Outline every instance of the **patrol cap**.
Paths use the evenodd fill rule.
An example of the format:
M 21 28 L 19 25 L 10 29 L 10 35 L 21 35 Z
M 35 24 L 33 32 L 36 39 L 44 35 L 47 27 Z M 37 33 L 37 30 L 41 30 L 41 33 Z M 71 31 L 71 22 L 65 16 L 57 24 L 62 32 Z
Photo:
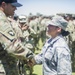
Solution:
M 65 30 L 68 24 L 68 22 L 62 17 L 57 15 L 53 17 L 52 20 L 47 21 L 46 23 L 47 27 L 49 25 L 57 26 L 64 30 Z
M 18 3 L 17 0 L 0 0 L 0 3 L 4 2 L 7 3 L 11 3 L 13 6 L 18 7 L 22 6 L 22 4 Z

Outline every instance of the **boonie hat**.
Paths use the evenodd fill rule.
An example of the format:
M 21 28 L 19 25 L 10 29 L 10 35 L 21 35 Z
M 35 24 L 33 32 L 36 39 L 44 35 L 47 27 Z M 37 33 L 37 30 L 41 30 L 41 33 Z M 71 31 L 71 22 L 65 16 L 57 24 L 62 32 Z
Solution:
M 0 4 L 1 2 L 10 3 L 14 6 L 17 7 L 19 7 L 23 5 L 19 3 L 18 4 L 17 0 L 0 0 Z
M 64 30 L 65 30 L 68 24 L 68 22 L 62 17 L 57 15 L 53 17 L 52 20 L 47 21 L 46 23 L 47 27 L 49 25 L 57 26 L 63 29 Z
M 19 18 L 19 22 L 21 23 L 25 23 L 27 20 L 25 15 L 20 15 Z

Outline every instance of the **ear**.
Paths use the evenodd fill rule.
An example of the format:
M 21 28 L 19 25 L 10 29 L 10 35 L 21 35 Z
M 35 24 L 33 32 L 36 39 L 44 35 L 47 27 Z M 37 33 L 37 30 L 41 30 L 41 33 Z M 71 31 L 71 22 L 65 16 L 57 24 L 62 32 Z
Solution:
M 61 32 L 61 28 L 59 26 L 57 29 L 58 32 Z

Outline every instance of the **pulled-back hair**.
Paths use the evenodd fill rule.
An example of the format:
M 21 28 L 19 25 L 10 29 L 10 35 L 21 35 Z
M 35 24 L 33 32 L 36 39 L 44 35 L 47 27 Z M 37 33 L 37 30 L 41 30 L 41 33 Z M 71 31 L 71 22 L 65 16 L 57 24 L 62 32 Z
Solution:
M 62 29 L 61 32 L 62 36 L 66 36 L 70 34 L 70 32 L 68 31 L 66 31 Z

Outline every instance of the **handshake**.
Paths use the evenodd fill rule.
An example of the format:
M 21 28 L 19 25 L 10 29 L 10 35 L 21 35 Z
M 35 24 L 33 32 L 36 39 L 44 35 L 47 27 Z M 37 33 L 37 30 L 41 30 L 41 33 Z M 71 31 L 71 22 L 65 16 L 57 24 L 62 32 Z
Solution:
M 15 47 L 15 51 L 12 53 L 20 59 L 27 60 L 27 65 L 29 63 L 34 65 L 35 64 L 34 55 L 32 51 L 27 47 L 25 47 L 20 43 L 16 41 L 18 43 L 15 43 L 15 46 L 13 48 Z M 32 66 L 32 65 L 31 64 L 31 66 Z
M 36 62 L 35 63 L 34 54 L 33 53 L 29 53 L 26 55 L 27 61 L 27 65 L 30 67 L 34 66 Z

